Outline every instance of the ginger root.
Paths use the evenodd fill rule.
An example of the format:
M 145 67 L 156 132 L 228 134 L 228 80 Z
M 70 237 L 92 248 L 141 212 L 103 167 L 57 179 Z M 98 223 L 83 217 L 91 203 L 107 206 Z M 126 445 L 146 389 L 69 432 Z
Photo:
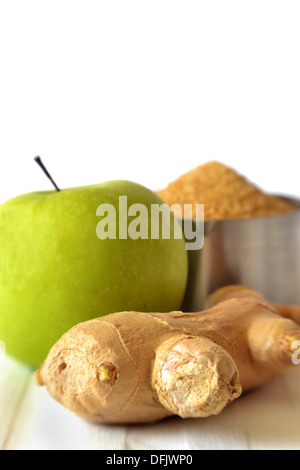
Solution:
M 271 380 L 279 373 L 294 366 L 292 359 L 294 341 L 300 340 L 300 329 L 295 322 L 300 323 L 300 307 L 278 305 L 267 301 L 257 292 L 242 286 L 227 286 L 216 291 L 206 301 L 205 311 L 197 313 L 172 312 L 168 313 L 149 313 L 127 312 L 116 313 L 76 325 L 70 330 L 53 346 L 40 370 L 36 372 L 36 380 L 39 385 L 45 385 L 53 398 L 81 417 L 94 422 L 119 423 L 139 423 L 154 422 L 172 415 L 178 415 L 183 418 L 194 417 L 206 417 L 218 414 L 244 391 L 248 391 Z

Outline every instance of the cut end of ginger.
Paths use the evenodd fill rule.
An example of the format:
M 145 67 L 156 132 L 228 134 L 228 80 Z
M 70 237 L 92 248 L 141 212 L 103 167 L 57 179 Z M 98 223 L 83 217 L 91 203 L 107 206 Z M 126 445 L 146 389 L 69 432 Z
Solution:
M 180 216 L 183 214 L 183 207 L 186 203 L 192 205 L 192 214 L 193 218 L 197 219 L 196 204 L 204 204 L 205 220 L 215 220 L 248 218 L 287 214 L 294 211 L 295 207 L 285 199 L 264 192 L 237 172 L 223 164 L 216 161 L 211 161 L 198 167 L 183 175 L 173 182 L 168 185 L 165 189 L 158 191 L 158 195 L 170 206 L 177 203 L 181 207 L 180 214 L 174 209 L 175 215 Z

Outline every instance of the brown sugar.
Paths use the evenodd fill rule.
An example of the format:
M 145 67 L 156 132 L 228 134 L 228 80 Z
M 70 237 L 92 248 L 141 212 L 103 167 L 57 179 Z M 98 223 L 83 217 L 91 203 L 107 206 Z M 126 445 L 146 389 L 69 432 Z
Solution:
M 185 204 L 193 204 L 193 218 L 196 218 L 196 204 L 204 204 L 205 220 L 211 220 L 245 218 L 269 216 L 289 213 L 295 210 L 295 207 L 283 198 L 264 193 L 256 186 L 250 182 L 244 177 L 225 165 L 215 161 L 212 161 L 202 165 L 181 176 L 175 181 L 169 184 L 166 189 L 158 191 L 158 195 L 170 206 L 176 203 L 182 207 Z

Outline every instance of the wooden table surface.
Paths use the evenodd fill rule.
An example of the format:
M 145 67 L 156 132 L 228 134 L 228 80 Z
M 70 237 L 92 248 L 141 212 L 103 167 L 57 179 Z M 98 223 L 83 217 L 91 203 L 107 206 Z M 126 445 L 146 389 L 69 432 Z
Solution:
M 300 367 L 283 374 L 273 382 L 238 399 L 218 416 L 205 419 L 190 419 L 184 420 L 174 417 L 152 425 L 122 426 L 97 425 L 88 423 L 78 418 L 53 400 L 48 394 L 45 388 L 36 386 L 32 371 L 11 359 L 7 359 L 0 367 L 0 450 L 71 450 L 75 449 L 92 450 L 150 450 L 251 449 L 300 449 Z

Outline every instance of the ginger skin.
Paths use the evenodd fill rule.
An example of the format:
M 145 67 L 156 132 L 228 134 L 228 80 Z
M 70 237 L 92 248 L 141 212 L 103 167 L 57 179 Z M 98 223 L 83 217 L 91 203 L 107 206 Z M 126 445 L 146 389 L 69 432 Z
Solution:
M 300 339 L 300 329 L 295 322 L 300 323 L 300 307 L 280 305 L 268 302 L 257 292 L 242 286 L 227 286 L 216 291 L 207 299 L 204 311 L 197 313 L 172 312 L 168 313 L 154 313 L 120 312 L 78 324 L 70 330 L 53 346 L 40 370 L 36 372 L 36 380 L 39 385 L 45 385 L 53 398 L 81 417 L 94 422 L 117 423 L 141 423 L 154 422 L 174 414 L 183 417 L 206 417 L 218 414 L 244 391 L 248 391 L 270 381 L 279 373 L 293 366 L 293 342 Z

